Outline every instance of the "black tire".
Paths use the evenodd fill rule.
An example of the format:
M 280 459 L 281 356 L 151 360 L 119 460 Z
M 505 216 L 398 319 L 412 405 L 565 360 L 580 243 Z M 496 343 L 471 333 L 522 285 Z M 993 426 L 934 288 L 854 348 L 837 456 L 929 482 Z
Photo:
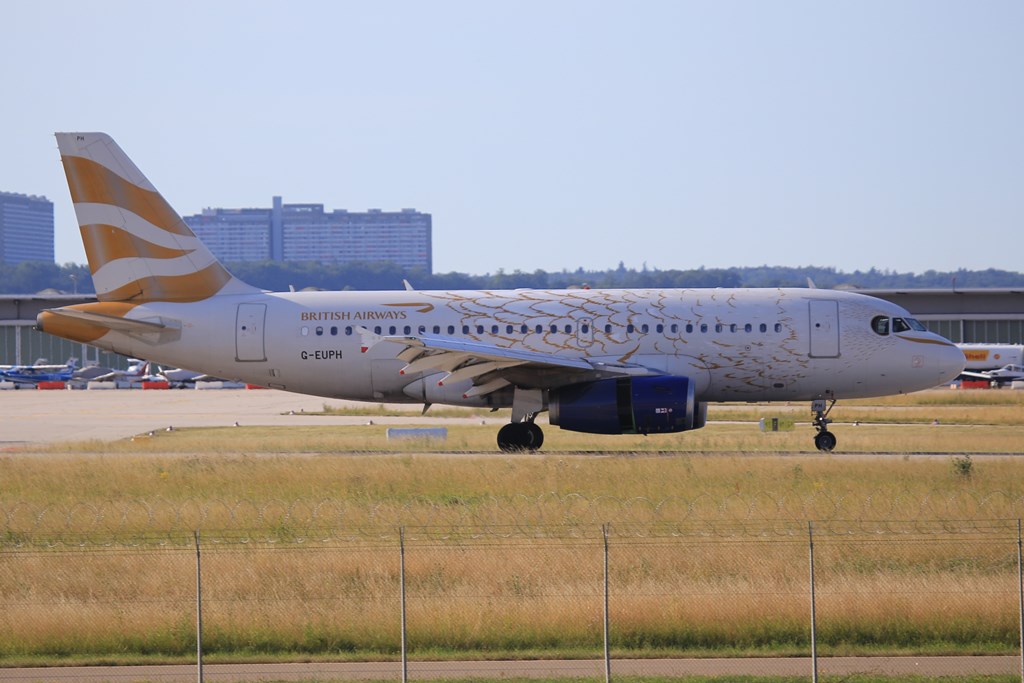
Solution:
M 532 452 L 540 448 L 544 440 L 543 433 L 540 427 L 532 423 L 510 423 L 500 429 L 497 436 L 497 442 L 500 450 L 507 453 L 528 451 Z
M 539 450 L 543 444 L 544 440 L 544 435 L 542 429 L 534 423 L 530 422 L 526 423 L 527 433 L 529 436 L 529 441 L 527 447 L 528 450 L 533 451 Z
M 826 430 L 823 430 L 816 435 L 814 441 L 816 446 L 820 451 L 827 452 L 833 451 L 837 443 L 837 440 L 834 434 Z
M 497 443 L 500 450 L 507 453 L 514 452 L 518 452 L 524 450 L 525 435 L 525 431 L 522 423 L 509 423 L 500 429 L 497 436 Z

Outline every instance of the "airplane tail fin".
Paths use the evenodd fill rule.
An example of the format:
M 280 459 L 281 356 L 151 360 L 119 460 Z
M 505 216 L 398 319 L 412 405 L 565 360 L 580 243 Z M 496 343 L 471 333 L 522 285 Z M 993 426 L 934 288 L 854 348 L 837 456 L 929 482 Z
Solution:
M 141 303 L 153 301 L 191 302 L 209 298 L 219 294 L 255 293 L 261 291 L 235 278 L 213 255 L 113 140 L 104 133 L 56 133 L 57 140 L 98 298 L 101 302 L 122 302 Z

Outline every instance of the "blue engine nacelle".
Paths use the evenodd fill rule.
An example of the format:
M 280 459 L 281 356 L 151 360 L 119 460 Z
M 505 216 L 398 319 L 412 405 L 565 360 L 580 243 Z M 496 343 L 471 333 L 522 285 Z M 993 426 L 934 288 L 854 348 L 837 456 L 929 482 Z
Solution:
M 686 377 L 674 376 L 653 376 L 602 380 L 595 382 L 568 386 L 552 390 L 549 395 L 550 423 L 572 431 L 605 434 L 639 434 L 679 432 L 703 427 L 706 421 L 706 404 L 695 400 L 693 381 Z

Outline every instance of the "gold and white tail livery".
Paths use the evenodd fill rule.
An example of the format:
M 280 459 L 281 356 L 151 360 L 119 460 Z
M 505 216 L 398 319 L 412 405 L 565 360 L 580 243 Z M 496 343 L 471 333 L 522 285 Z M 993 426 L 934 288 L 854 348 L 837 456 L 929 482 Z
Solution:
M 197 301 L 223 293 L 244 293 L 255 290 L 232 276 L 199 240 L 176 212 L 113 140 L 104 133 L 58 133 L 56 136 L 98 299 L 102 302 Z
M 680 432 L 703 427 L 708 401 L 810 401 L 818 449 L 832 451 L 837 439 L 828 429 L 828 401 L 902 393 L 932 387 L 955 378 L 964 369 L 964 353 L 890 302 L 850 292 L 798 288 L 472 291 L 264 292 L 231 276 L 111 138 L 103 133 L 59 133 L 57 138 L 99 301 L 43 311 L 36 322 L 43 331 L 137 358 L 228 379 L 320 396 L 378 402 L 411 402 L 511 408 L 511 421 L 497 433 L 501 450 L 537 450 L 544 436 L 535 419 L 543 411 L 561 429 L 600 434 Z

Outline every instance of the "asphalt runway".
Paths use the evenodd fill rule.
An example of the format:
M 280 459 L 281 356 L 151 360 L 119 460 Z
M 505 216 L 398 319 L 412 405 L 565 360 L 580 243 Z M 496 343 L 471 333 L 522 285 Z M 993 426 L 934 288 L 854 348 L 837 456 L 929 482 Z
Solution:
M 1014 656 L 966 656 L 962 657 L 853 657 L 819 658 L 818 674 L 836 676 L 860 673 L 900 676 L 910 675 L 951 677 L 970 675 L 1016 674 L 1020 672 L 1021 659 Z M 205 665 L 204 680 L 237 683 L 249 681 L 328 681 L 401 680 L 401 668 L 398 662 L 362 663 L 237 664 Z M 612 660 L 612 675 L 655 676 L 811 676 L 811 658 L 722 658 L 718 659 L 668 659 Z M 410 680 L 457 678 L 479 680 L 498 680 L 511 677 L 531 678 L 587 677 L 604 678 L 603 660 L 530 660 L 521 661 L 409 662 L 408 671 Z M 193 665 L 165 666 L 83 667 L 19 669 L 0 669 L 0 681 L 36 682 L 75 681 L 130 683 L 153 681 L 174 683 L 197 680 L 197 667 Z
M 302 413 L 323 411 L 323 405 L 371 408 L 381 404 L 340 401 L 274 390 L 206 390 L 184 389 L 162 390 L 21 390 L 0 391 L 0 447 L 22 444 L 87 440 L 115 440 L 169 427 L 200 427 L 241 425 L 246 426 L 309 426 L 314 419 L 317 426 L 374 424 L 395 425 L 423 423 L 420 404 L 388 405 L 397 410 L 408 411 L 409 416 L 309 416 Z M 481 418 L 446 418 L 430 417 L 430 423 L 436 425 L 467 423 L 480 424 Z M 499 427 L 506 421 L 495 416 L 487 421 Z

